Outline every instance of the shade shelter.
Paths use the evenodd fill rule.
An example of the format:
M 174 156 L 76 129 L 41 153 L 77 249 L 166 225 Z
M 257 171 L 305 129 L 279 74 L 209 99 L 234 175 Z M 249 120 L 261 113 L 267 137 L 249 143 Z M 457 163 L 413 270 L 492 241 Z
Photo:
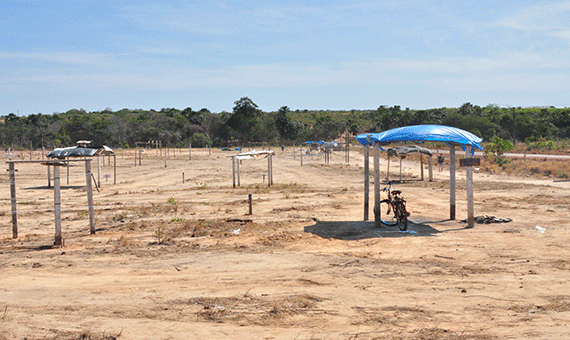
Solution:
M 273 183 L 272 160 L 275 153 L 272 151 L 257 151 L 254 150 L 246 152 L 240 153 L 236 155 L 226 156 L 232 158 L 232 167 L 233 187 L 236 188 L 236 172 L 237 174 L 237 186 L 240 186 L 240 161 L 243 160 L 256 159 L 260 159 L 266 157 L 268 160 L 268 171 L 267 175 L 268 179 L 268 186 L 271 186 Z
M 425 148 L 420 147 L 416 145 L 406 145 L 404 146 L 397 146 L 387 149 L 388 159 L 387 169 L 386 176 L 386 180 L 390 181 L 389 180 L 390 157 L 398 157 L 400 161 L 400 181 L 402 181 L 402 161 L 408 154 L 413 153 L 420 153 L 420 162 L 421 180 L 423 181 L 424 177 L 423 164 L 423 154 L 427 155 L 429 157 L 429 167 L 430 181 L 432 181 L 432 163 L 431 159 L 432 155 L 431 151 Z
M 77 146 L 61 148 L 57 148 L 47 153 L 46 157 L 54 159 L 54 158 L 58 159 L 79 158 L 84 158 L 97 156 L 98 177 L 97 184 L 100 187 L 100 167 L 99 156 L 113 156 L 114 162 L 113 160 L 114 167 L 113 184 L 116 184 L 116 156 L 113 150 L 107 146 L 103 145 L 99 147 L 89 147 Z M 48 174 L 49 172 L 49 163 L 48 165 Z
M 474 155 L 474 148 L 482 150 L 481 143 L 482 139 L 467 131 L 453 127 L 438 125 L 417 125 L 397 128 L 378 133 L 372 133 L 362 134 L 355 137 L 361 144 L 365 146 L 365 212 L 364 216 L 366 221 L 368 218 L 368 199 L 369 177 L 368 171 L 369 167 L 368 146 L 374 146 L 374 191 L 375 203 L 374 210 L 376 227 L 381 224 L 380 210 L 380 191 L 379 158 L 379 149 L 384 150 L 381 146 L 399 142 L 418 142 L 431 141 L 444 142 L 450 146 L 450 219 L 455 220 L 455 146 L 460 145 L 466 153 L 465 157 L 470 158 Z M 467 166 L 467 179 L 468 227 L 474 227 L 473 204 L 473 177 L 472 166 Z

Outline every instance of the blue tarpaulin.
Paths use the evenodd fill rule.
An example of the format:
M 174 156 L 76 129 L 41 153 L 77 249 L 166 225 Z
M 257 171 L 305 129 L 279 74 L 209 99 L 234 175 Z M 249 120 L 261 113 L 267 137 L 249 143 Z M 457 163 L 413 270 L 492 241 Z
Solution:
M 461 145 L 465 151 L 465 145 L 471 145 L 473 153 L 475 149 L 483 149 L 480 144 L 482 139 L 471 133 L 464 130 L 453 127 L 438 125 L 416 125 L 397 128 L 377 133 L 368 133 L 359 135 L 355 137 L 362 145 L 373 145 L 378 142 L 381 145 L 385 145 L 398 142 L 423 141 L 431 141 L 444 142 L 448 144 L 455 143 Z

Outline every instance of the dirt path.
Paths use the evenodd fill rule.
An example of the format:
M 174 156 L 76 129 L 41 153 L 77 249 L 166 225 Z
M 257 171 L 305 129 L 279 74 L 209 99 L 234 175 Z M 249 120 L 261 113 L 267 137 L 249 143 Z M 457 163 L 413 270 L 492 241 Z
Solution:
M 458 180 L 457 221 L 449 221 L 449 182 L 445 173 L 435 173 L 435 182 L 409 181 L 396 186 L 403 191 L 412 214 L 409 232 L 402 233 L 391 227 L 374 228 L 371 221 L 363 221 L 362 154 L 352 153 L 351 165 L 344 164 L 344 154 L 333 154 L 329 165 L 318 155 L 304 158 L 304 165 L 288 151 L 277 151 L 274 161 L 274 186 L 269 188 L 262 182 L 268 166 L 265 160 L 242 162 L 240 188 L 232 188 L 231 162 L 224 151 L 192 149 L 192 161 L 182 149 L 164 168 L 164 161 L 148 151 L 141 167 L 132 165 L 134 156 L 123 150 L 118 158 L 118 184 L 102 183 L 101 193 L 95 193 L 97 234 L 90 236 L 82 167 L 71 168 L 70 185 L 62 190 L 64 248 L 53 248 L 53 190 L 46 188 L 45 167 L 18 164 L 17 187 L 20 238 L 12 240 L 8 173 L 0 174 L 0 182 L 7 189 L 0 191 L 0 339 L 172 339 L 549 339 L 570 337 L 570 263 L 569 259 L 570 184 L 475 174 L 475 214 L 513 218 L 511 223 L 477 224 L 474 229 L 465 229 L 466 203 L 463 180 Z M 417 176 L 419 166 L 405 162 L 406 176 Z M 252 194 L 254 215 L 248 215 L 247 195 Z M 112 167 L 104 166 L 103 173 L 112 173 Z

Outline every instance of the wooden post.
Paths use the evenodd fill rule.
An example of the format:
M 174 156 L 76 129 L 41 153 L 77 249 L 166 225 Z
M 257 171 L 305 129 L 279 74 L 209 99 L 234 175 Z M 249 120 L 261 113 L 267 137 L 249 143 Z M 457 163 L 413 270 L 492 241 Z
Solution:
M 379 143 L 375 143 L 374 146 L 374 197 L 375 203 L 374 207 L 375 223 L 375 227 L 380 227 L 381 225 L 380 197 L 380 175 L 379 152 L 380 154 L 379 147 Z
M 65 169 L 66 170 L 66 174 L 65 178 L 67 182 L 67 185 L 69 185 L 69 157 L 66 157 L 65 160 L 67 161 Z
M 42 158 L 40 159 L 44 160 L 45 151 L 45 147 L 43 145 L 43 139 L 42 141 Z
M 14 163 L 10 162 L 9 164 L 10 180 L 11 202 L 12 229 L 13 235 L 13 239 L 18 239 L 18 234 L 17 211 L 16 195 L 15 174 L 15 167 Z
M 63 244 L 61 225 L 61 206 L 60 183 L 60 164 L 54 164 L 54 206 L 55 228 L 55 238 L 54 245 L 58 246 L 62 246 Z
M 51 172 L 49 163 L 48 162 L 47 169 L 48 184 L 48 188 L 51 188 Z
M 209 145 L 208 147 L 209 153 L 210 156 L 211 154 L 211 145 Z
M 142 164 L 142 154 L 143 150 L 141 150 L 143 149 L 139 150 L 138 156 L 139 160 L 139 166 L 143 165 Z M 136 161 L 136 154 L 135 156 L 135 163 Z
M 113 154 L 114 162 L 113 161 L 114 167 L 114 183 L 112 184 L 116 184 L 116 156 L 117 155 Z
M 252 215 L 252 194 L 250 194 L 248 195 L 249 209 L 249 215 Z
M 97 185 L 100 189 L 101 188 L 100 173 L 101 172 L 100 169 L 100 155 L 97 155 L 97 169 L 98 173 L 97 180 Z
M 167 166 L 168 150 L 168 149 L 169 148 L 165 148 L 164 153 L 164 162 L 166 168 Z M 162 148 L 161 149 L 162 151 Z
M 402 181 L 402 157 L 400 157 L 399 164 L 399 174 L 400 172 L 399 177 L 401 183 Z
M 466 176 L 467 198 L 468 222 L 468 228 L 474 228 L 474 218 L 473 185 L 473 166 L 466 166 Z M 466 158 L 471 158 L 472 156 L 471 152 L 472 148 L 471 144 L 466 146 Z
M 455 160 L 455 146 L 453 143 L 450 147 L 450 220 L 455 220 L 456 216 L 456 176 L 455 167 L 456 169 Z
M 182 183 L 184 184 L 185 181 L 184 176 L 184 172 L 182 172 Z
M 268 172 L 267 176 L 268 180 L 268 187 L 271 187 L 271 154 L 269 154 L 267 158 L 268 162 L 267 164 L 268 166 Z
M 390 181 L 389 177 L 390 171 L 390 157 L 388 154 L 387 159 L 387 164 L 386 181 L 390 182 L 388 181 Z
M 240 179 L 240 166 L 241 160 L 237 159 L 236 161 L 237 167 L 237 186 L 239 187 L 241 186 Z
M 189 158 L 191 161 L 192 157 L 192 147 L 190 142 L 189 144 Z
M 139 150 L 135 149 L 134 156 L 134 165 L 136 168 L 137 164 L 137 151 Z M 140 156 L 140 151 L 139 154 Z M 140 160 L 139 161 L 140 163 Z
M 431 156 L 428 159 L 428 171 L 429 181 L 432 182 L 433 182 L 433 160 Z
M 85 162 L 86 184 L 87 190 L 88 208 L 89 212 L 90 232 L 91 234 L 95 234 L 95 226 L 94 209 L 93 194 L 91 177 L 93 176 L 91 170 L 91 160 L 86 158 Z
M 301 144 L 300 149 L 300 156 L 301 166 L 303 166 L 303 149 Z
M 365 145 L 364 146 L 364 221 L 368 221 L 369 219 L 369 186 L 370 182 L 369 173 L 369 145 L 367 144 Z
M 420 165 L 421 181 L 425 180 L 424 179 L 424 177 L 423 156 L 424 155 L 420 154 Z
M 232 171 L 233 181 L 233 185 L 234 189 L 236 187 L 236 183 L 235 168 L 235 162 L 236 158 L 234 157 L 232 157 Z
M 272 154 L 269 155 L 270 159 L 270 163 L 271 175 L 270 177 L 271 185 L 275 184 L 273 182 L 273 168 L 272 163 L 273 165 L 272 160 L 273 162 Z

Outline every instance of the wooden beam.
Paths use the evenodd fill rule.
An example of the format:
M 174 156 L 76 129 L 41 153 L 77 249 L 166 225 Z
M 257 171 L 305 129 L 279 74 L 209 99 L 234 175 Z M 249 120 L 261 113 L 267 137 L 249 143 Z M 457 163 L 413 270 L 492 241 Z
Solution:
M 450 147 L 450 220 L 455 220 L 456 216 L 456 181 L 455 150 L 455 146 L 453 143 Z
M 88 208 L 89 212 L 90 232 L 91 234 L 95 234 L 95 229 L 94 206 L 93 198 L 92 181 L 91 160 L 85 160 L 86 185 L 87 189 Z
M 54 206 L 55 228 L 55 238 L 54 245 L 58 246 L 62 246 L 63 244 L 61 225 L 61 205 L 60 182 L 60 167 L 56 165 L 54 168 Z
M 10 180 L 11 202 L 12 229 L 13 235 L 13 239 L 18 239 L 18 234 L 17 211 L 16 195 L 15 174 L 15 167 L 14 163 L 10 162 L 9 163 Z
M 469 165 L 466 169 L 466 175 L 467 197 L 468 223 L 468 228 L 474 228 L 474 213 L 473 190 L 473 167 Z M 472 148 L 471 144 L 466 146 L 466 158 L 471 158 L 472 156 L 471 152 Z
M 370 184 L 369 169 L 369 146 L 366 144 L 364 147 L 364 221 L 368 221 L 369 219 L 369 188 Z
M 379 150 L 379 144 L 375 142 L 374 147 L 374 199 L 375 203 L 374 207 L 375 223 L 375 227 L 380 227 L 381 225 L 380 197 L 380 174 L 379 155 L 380 151 Z
M 236 186 L 236 182 L 235 165 L 235 159 L 236 161 L 235 157 L 232 157 L 232 170 L 233 184 L 233 188 L 237 187 Z

